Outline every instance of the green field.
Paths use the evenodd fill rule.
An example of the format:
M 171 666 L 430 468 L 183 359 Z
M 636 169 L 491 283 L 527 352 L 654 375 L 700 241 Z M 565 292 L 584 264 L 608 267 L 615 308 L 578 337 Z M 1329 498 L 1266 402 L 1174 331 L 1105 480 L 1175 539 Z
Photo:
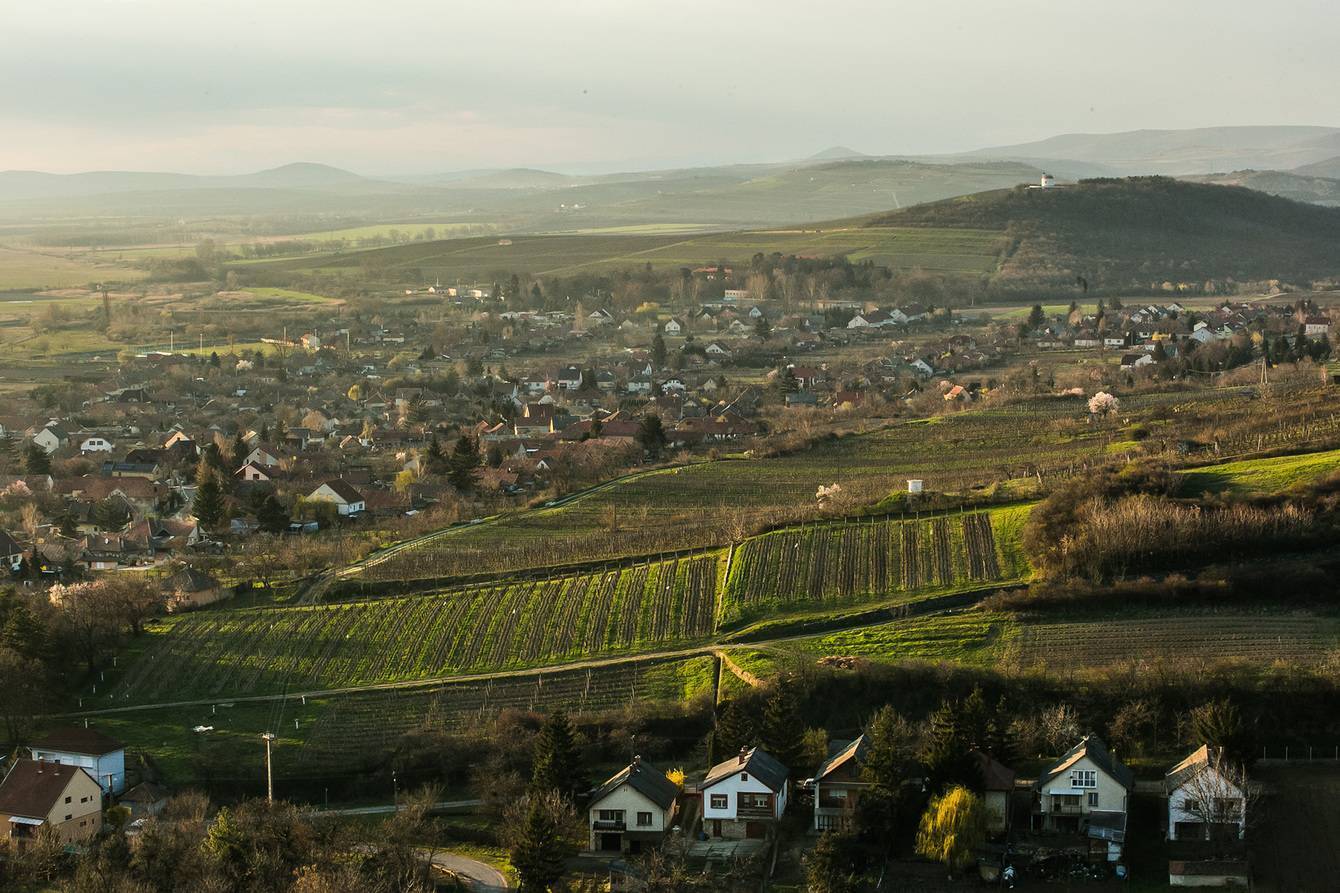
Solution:
M 645 651 L 704 639 L 711 634 L 722 556 L 713 552 L 703 556 L 628 566 L 604 572 L 479 586 L 424 595 L 298 607 L 208 611 L 170 618 L 153 627 L 137 661 L 112 689 L 111 700 L 147 701 L 268 694 L 289 689 L 319 690 L 558 663 L 596 655 Z
M 1297 486 L 1314 482 L 1333 473 L 1340 468 L 1340 450 L 1230 462 L 1185 472 L 1183 491 L 1189 495 L 1198 495 L 1205 492 L 1244 495 L 1265 495 L 1282 492 Z
M 354 763 L 380 761 L 402 736 L 415 731 L 458 731 L 472 728 L 506 710 L 541 711 L 561 707 L 574 714 L 602 713 L 653 702 L 676 703 L 711 694 L 715 664 L 713 657 L 667 661 L 632 661 L 612 667 L 565 671 L 483 681 L 464 681 L 404 690 L 254 702 L 229 702 L 185 707 L 155 708 L 96 717 L 97 728 L 154 755 L 155 762 L 173 785 L 215 780 L 260 782 L 263 756 L 259 735 L 268 730 L 279 734 L 273 749 L 277 779 L 339 778 Z M 196 726 L 214 727 L 209 733 L 192 732 Z
M 924 520 L 875 520 L 841 524 L 823 523 L 785 529 L 746 540 L 735 549 L 719 615 L 723 626 L 800 607 L 847 604 L 903 594 L 909 597 L 964 590 L 995 582 L 1020 580 L 1027 575 L 1027 566 L 1016 538 L 1002 540 L 996 531 L 995 517 L 1004 518 L 1007 536 L 1017 534 L 1014 515 L 1027 516 L 1028 505 L 984 512 L 944 515 Z
M 91 253 L 56 249 L 21 248 L 0 246 L 0 290 L 15 290 L 77 287 L 99 282 L 134 282 L 143 278 L 145 273 L 110 261 L 95 259 Z

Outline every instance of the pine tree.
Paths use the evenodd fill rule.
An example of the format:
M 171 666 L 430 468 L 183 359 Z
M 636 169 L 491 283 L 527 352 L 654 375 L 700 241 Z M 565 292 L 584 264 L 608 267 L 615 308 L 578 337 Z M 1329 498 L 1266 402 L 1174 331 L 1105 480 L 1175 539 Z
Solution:
M 547 808 L 543 798 L 532 796 L 524 827 L 511 848 L 511 862 L 519 874 L 523 893 L 546 893 L 563 877 L 568 849 L 552 810 Z
M 712 760 L 717 761 L 722 760 L 753 744 L 757 738 L 759 725 L 746 703 L 739 700 L 728 700 L 718 706 L 713 734 L 713 747 Z
M 473 487 L 473 472 L 481 463 L 477 441 L 467 435 L 462 435 L 457 441 L 450 456 L 448 466 L 448 479 L 458 491 L 467 492 Z
M 538 796 L 547 791 L 555 791 L 571 800 L 590 789 L 589 782 L 585 775 L 576 741 L 575 731 L 566 713 L 560 709 L 550 714 L 541 729 L 535 744 L 532 777 L 530 788 L 532 795 Z
M 653 339 L 651 352 L 653 363 L 656 368 L 663 368 L 665 364 L 667 356 L 666 344 L 662 336 L 658 331 Z
M 24 462 L 25 472 L 30 475 L 40 475 L 51 474 L 51 463 L 50 456 L 40 447 L 30 442 L 25 451 Z
M 779 679 L 765 705 L 760 732 L 760 742 L 764 750 L 795 772 L 804 771 L 803 761 L 804 749 L 804 723 L 795 692 L 796 680 L 788 675 Z
M 433 474 L 446 474 L 450 469 L 450 462 L 440 443 L 437 435 L 433 433 L 426 454 L 426 463 L 428 471 Z
M 654 459 L 659 457 L 667 442 L 667 437 L 660 417 L 654 413 L 650 413 L 642 418 L 639 424 L 637 435 L 638 442 L 647 455 Z
M 969 739 L 960 714 L 961 705 L 945 701 L 931 716 L 929 722 L 930 728 L 921 758 L 930 779 L 932 790 L 939 790 L 950 784 L 980 785 L 980 777 L 970 753 L 972 743 Z
M 234 439 L 231 451 L 230 461 L 233 468 L 235 470 L 241 467 L 247 456 L 250 451 L 247 446 L 242 429 L 239 428 Z
M 200 525 L 207 530 L 213 530 L 224 520 L 226 509 L 223 488 L 218 479 L 217 473 L 202 460 L 197 473 L 197 487 L 193 505 L 193 512 Z

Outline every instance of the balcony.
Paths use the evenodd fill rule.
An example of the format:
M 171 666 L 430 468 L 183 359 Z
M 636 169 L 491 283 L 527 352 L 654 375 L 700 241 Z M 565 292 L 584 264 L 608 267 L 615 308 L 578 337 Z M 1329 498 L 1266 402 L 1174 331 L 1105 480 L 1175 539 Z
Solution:
M 1085 814 L 1083 804 L 1059 804 L 1055 803 L 1047 804 L 1039 804 L 1035 803 L 1033 807 L 1034 814 L 1038 814 L 1056 816 L 1081 816 Z
M 771 806 L 760 807 L 756 806 L 739 806 L 736 811 L 736 818 L 740 820 L 774 820 L 775 817 Z
M 626 822 L 623 820 L 594 820 L 591 826 L 593 831 L 598 832 L 622 832 L 626 830 Z

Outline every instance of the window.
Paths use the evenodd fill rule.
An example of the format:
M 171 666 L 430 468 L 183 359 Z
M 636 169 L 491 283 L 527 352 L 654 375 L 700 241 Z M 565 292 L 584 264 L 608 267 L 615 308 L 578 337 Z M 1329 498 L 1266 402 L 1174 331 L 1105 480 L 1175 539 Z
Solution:
M 1096 788 L 1097 784 L 1096 779 L 1096 770 L 1088 769 L 1072 770 L 1071 783 L 1072 787 L 1081 788 Z
M 72 814 L 67 814 L 64 820 L 69 822 L 72 818 Z
M 83 797 L 82 797 L 80 803 L 84 803 L 88 802 L 90 798 L 87 796 Z
M 652 824 L 652 812 L 640 812 L 637 813 L 637 827 L 650 827 Z
M 65 804 L 69 804 L 73 801 L 71 796 L 67 796 L 63 799 Z
M 1089 807 L 1093 808 L 1098 806 L 1099 802 L 1099 794 L 1096 792 L 1089 792 L 1087 801 Z
M 604 809 L 598 810 L 598 820 L 604 822 L 621 822 L 624 818 L 624 810 Z
M 743 771 L 740 775 L 740 780 L 743 781 L 748 781 L 748 773 L 744 772 Z
M 714 809 L 728 809 L 728 795 L 724 794 L 712 794 L 710 797 L 710 806 Z

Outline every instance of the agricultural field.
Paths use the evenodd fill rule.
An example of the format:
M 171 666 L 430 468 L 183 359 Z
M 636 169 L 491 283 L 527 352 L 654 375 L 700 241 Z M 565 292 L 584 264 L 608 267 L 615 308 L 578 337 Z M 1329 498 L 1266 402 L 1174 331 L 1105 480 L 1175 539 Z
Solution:
M 1054 673 L 1121 665 L 1152 663 L 1194 665 L 1229 660 L 1266 667 L 1276 660 L 1305 665 L 1317 665 L 1333 658 L 1340 646 L 1340 618 L 1304 613 L 1257 613 L 1222 611 L 1197 613 L 1153 613 L 1142 616 L 1020 624 L 1007 660 L 1021 669 L 1044 668 Z
M 926 421 L 900 422 L 872 433 L 841 438 L 784 457 L 725 459 L 627 477 L 561 506 L 535 510 L 451 532 L 367 567 L 362 576 L 372 580 L 428 578 L 582 560 L 603 560 L 660 551 L 725 545 L 751 530 L 813 516 L 816 488 L 837 483 L 862 504 L 872 504 L 906 487 L 906 478 L 922 478 L 928 490 L 971 494 L 998 481 L 1068 473 L 1103 458 L 1105 434 L 1084 424 L 1073 400 L 1066 404 L 1023 404 L 985 412 L 967 412 Z
M 499 270 L 524 270 L 534 275 L 562 275 L 652 264 L 653 268 L 690 266 L 722 259 L 739 264 L 757 252 L 779 252 L 813 256 L 845 255 L 854 260 L 869 260 L 896 268 L 979 275 L 996 269 L 1001 233 L 988 230 L 842 226 L 828 229 L 816 228 L 697 234 L 669 232 L 514 236 L 506 246 L 491 237 L 443 240 L 308 258 L 264 262 L 268 270 L 319 271 L 323 274 L 357 276 L 366 265 L 417 272 L 419 280 L 486 277 Z
M 355 762 L 380 760 L 405 734 L 416 731 L 456 731 L 477 726 L 504 710 L 543 711 L 560 706 L 575 714 L 604 713 L 651 702 L 676 703 L 711 695 L 716 661 L 708 656 L 668 661 L 631 661 L 612 667 L 574 670 L 481 681 L 464 681 L 397 691 L 162 708 L 93 717 L 98 728 L 150 753 L 171 784 L 185 784 L 210 780 L 261 783 L 260 771 L 236 775 L 247 767 L 261 768 L 260 733 L 269 730 L 277 734 L 274 756 L 277 777 L 285 779 L 340 778 Z M 208 734 L 191 732 L 197 726 L 214 727 Z
M 1023 579 L 1028 569 L 1015 535 L 1030 507 L 1021 506 L 982 512 L 947 514 L 922 520 L 874 518 L 846 523 L 820 523 L 785 529 L 748 539 L 735 549 L 723 595 L 720 622 L 725 625 L 800 606 L 839 604 L 958 590 L 994 582 Z M 997 536 L 994 520 L 1001 517 L 1008 540 Z
M 43 249 L 0 246 L 0 290 L 63 288 L 81 286 L 100 281 L 131 282 L 141 280 L 146 273 L 120 264 L 95 258 L 91 254 L 60 249 Z
M 585 657 L 645 650 L 705 639 L 711 634 L 722 561 L 719 552 L 662 562 L 635 564 L 601 572 L 535 580 L 505 582 L 422 595 L 296 607 L 200 612 L 167 619 L 152 631 L 138 658 L 111 691 L 110 700 L 138 702 L 269 694 L 284 691 L 321 690 L 559 663 Z
M 818 657 L 859 657 L 873 660 L 896 661 L 908 660 L 947 661 L 972 665 L 992 665 L 997 662 L 1017 629 L 1010 615 L 980 611 L 969 611 L 902 620 L 805 639 L 788 646 L 798 652 Z
M 1194 496 L 1206 492 L 1258 496 L 1282 492 L 1296 486 L 1314 482 L 1340 469 L 1340 449 L 1322 452 L 1230 462 L 1198 469 L 1184 473 L 1183 493 Z

